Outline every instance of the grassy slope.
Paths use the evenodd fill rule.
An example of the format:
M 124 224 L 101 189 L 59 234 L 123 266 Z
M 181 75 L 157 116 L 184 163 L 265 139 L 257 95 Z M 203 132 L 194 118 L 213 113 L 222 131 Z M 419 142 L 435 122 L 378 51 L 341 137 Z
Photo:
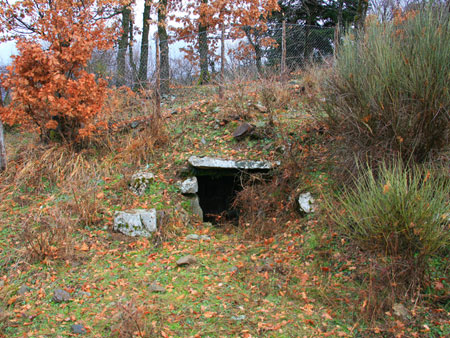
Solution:
M 161 234 L 150 240 L 129 238 L 110 231 L 113 211 L 135 207 L 155 207 L 160 210 L 177 210 L 186 204 L 176 187 L 177 173 L 191 155 L 211 155 L 235 158 L 264 158 L 274 160 L 286 160 L 286 153 L 278 150 L 292 130 L 297 138 L 306 116 L 299 101 L 288 102 L 285 109 L 275 110 L 275 132 L 272 137 L 236 142 L 231 135 L 238 123 L 234 119 L 237 111 L 258 125 L 267 125 L 268 115 L 255 112 L 248 101 L 258 102 L 257 90 L 246 92 L 238 88 L 228 102 L 218 104 L 207 87 L 178 94 L 177 100 L 166 107 L 167 112 L 179 107 L 179 113 L 166 119 L 168 142 L 161 146 L 142 144 L 136 130 L 123 134 L 110 151 L 92 151 L 71 157 L 59 177 L 46 176 L 48 165 L 38 166 L 48 149 L 27 149 L 33 135 L 23 137 L 15 132 L 7 135 L 11 167 L 2 179 L 0 217 L 0 266 L 2 274 L 0 331 L 6 337 L 67 337 L 72 335 L 70 325 L 81 322 L 86 328 L 88 337 L 167 337 L 268 337 L 369 336 L 373 334 L 359 317 L 361 305 L 355 282 L 351 278 L 354 268 L 336 248 L 339 243 L 333 233 L 324 232 L 318 225 L 319 218 L 293 218 L 286 224 L 273 224 L 286 228 L 284 232 L 265 240 L 247 240 L 242 230 L 230 227 L 214 228 L 193 220 L 186 225 L 182 220 L 183 211 L 171 215 Z M 24 239 L 23 226 L 35 228 L 44 223 L 52 226 L 64 224 L 68 234 L 51 242 L 45 259 L 31 260 L 33 253 Z M 136 197 L 128 191 L 126 183 L 130 173 L 147 166 L 158 178 L 143 197 Z M 59 304 L 52 301 L 53 290 L 64 287 L 74 297 L 71 301 Z M 194 254 L 200 263 L 186 268 L 176 267 L 175 260 L 186 254 Z M 420 322 L 434 330 L 432 335 L 450 331 L 444 317 L 440 322 Z M 212 241 L 187 241 L 184 236 L 191 233 L 208 234 Z M 147 286 L 154 282 L 164 285 L 168 291 L 162 294 L 150 293 Z M 21 285 L 29 286 L 29 292 L 24 295 L 16 294 Z M 84 296 L 75 296 L 79 290 L 90 293 Z M 296 88 L 290 88 L 289 95 L 296 95 Z M 23 168 L 30 162 L 32 168 L 25 172 Z M 25 158 L 33 150 L 36 157 Z M 34 244 L 38 234 L 29 237 Z

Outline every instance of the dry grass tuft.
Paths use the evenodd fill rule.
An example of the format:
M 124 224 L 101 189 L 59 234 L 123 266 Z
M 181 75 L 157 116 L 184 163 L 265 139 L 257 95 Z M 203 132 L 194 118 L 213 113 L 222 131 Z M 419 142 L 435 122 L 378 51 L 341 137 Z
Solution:
M 118 338 L 133 338 L 137 337 L 142 338 L 147 338 L 158 337 L 157 333 L 155 329 L 151 324 L 146 321 L 146 309 L 142 306 L 135 306 L 132 301 L 124 304 L 119 304 L 119 308 L 120 312 L 114 317 L 117 317 L 117 322 L 112 328 L 111 337 Z
M 24 245 L 24 258 L 28 261 L 32 262 L 58 259 L 67 260 L 72 258 L 74 254 L 74 246 L 72 234 L 74 230 L 73 225 L 74 221 L 66 214 L 61 210 L 57 208 L 49 210 L 42 210 L 40 213 L 31 215 L 22 225 L 22 232 L 20 239 Z

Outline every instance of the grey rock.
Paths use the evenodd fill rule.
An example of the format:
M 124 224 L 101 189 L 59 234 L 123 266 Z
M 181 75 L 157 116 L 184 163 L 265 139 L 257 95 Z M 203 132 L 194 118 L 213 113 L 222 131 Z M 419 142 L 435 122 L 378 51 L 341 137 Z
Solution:
M 403 304 L 399 303 L 395 303 L 392 308 L 394 312 L 394 315 L 400 318 L 401 319 L 406 320 L 410 318 L 410 316 L 409 312 Z
M 243 122 L 245 123 L 240 124 L 233 133 L 232 136 L 236 139 L 241 139 L 245 137 L 250 135 L 255 128 L 254 126 L 246 122 Z
M 59 303 L 66 302 L 70 300 L 71 299 L 71 295 L 66 291 L 62 289 L 58 289 L 54 291 L 52 299 L 54 302 Z
M 315 201 L 311 194 L 312 193 L 307 192 L 300 194 L 300 195 L 298 199 L 299 206 L 300 208 L 300 212 L 308 214 L 316 211 Z
M 25 284 L 21 286 L 17 292 L 17 294 L 22 296 L 23 295 L 24 295 L 31 290 L 30 289 L 26 284 L 25 286 Z
M 205 138 L 202 137 L 201 139 L 201 143 L 204 145 L 206 145 L 207 144 L 207 140 L 206 142 Z
M 148 288 L 150 292 L 157 293 L 165 293 L 166 291 L 166 289 L 162 286 L 159 285 L 155 283 L 151 283 Z
M 118 211 L 115 213 L 114 226 L 113 225 L 114 230 L 122 233 L 126 235 L 135 237 L 137 236 L 148 237 L 152 236 L 150 235 L 157 230 L 157 214 L 156 209 L 134 209 L 126 211 Z
M 237 316 L 232 316 L 231 319 L 237 321 L 241 321 L 246 319 L 246 315 L 239 315 Z
M 154 174 L 149 172 L 145 172 L 141 171 L 136 173 L 132 175 L 131 180 L 129 184 L 130 190 L 137 195 L 140 196 L 144 193 L 147 188 L 154 180 Z
M 179 266 L 183 266 L 190 265 L 197 263 L 197 259 L 193 256 L 191 255 L 187 255 L 177 260 L 176 264 Z
M 212 239 L 209 236 L 205 235 L 189 234 L 191 235 L 187 235 L 186 238 L 188 240 L 200 240 L 209 241 Z
M 263 161 L 243 160 L 237 161 L 218 158 L 204 157 L 191 156 L 188 161 L 191 166 L 195 168 L 202 169 L 230 169 L 253 170 L 268 170 L 272 169 L 280 164 L 279 162 L 272 163 L 268 161 Z
M 71 327 L 71 331 L 75 334 L 80 334 L 82 335 L 87 333 L 87 332 L 84 326 L 80 324 L 73 324 Z
M 140 123 L 139 121 L 133 121 L 130 125 L 131 128 L 134 129 L 138 127 Z
M 259 104 L 254 104 L 253 106 L 261 113 L 266 113 L 268 111 L 267 107 L 264 106 Z
M 201 219 L 203 219 L 203 211 L 200 205 L 200 201 L 198 195 L 191 195 L 189 198 L 191 209 L 192 214 L 197 217 Z
M 190 177 L 185 180 L 181 183 L 180 188 L 182 194 L 196 194 L 198 191 L 198 182 L 196 177 L 194 176 L 195 177 Z
M 234 273 L 238 272 L 239 270 L 237 266 L 234 266 L 230 268 L 229 271 L 229 272 Z
M 79 298 L 86 298 L 91 297 L 91 293 L 90 292 L 86 292 L 81 290 L 79 290 L 75 292 L 74 297 Z

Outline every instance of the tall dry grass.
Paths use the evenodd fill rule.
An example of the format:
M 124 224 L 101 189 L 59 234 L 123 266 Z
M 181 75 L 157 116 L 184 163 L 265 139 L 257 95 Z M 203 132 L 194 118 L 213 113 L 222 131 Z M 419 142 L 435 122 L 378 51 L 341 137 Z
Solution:
M 389 155 L 401 156 L 404 161 L 422 162 L 438 157 L 440 152 L 448 150 L 450 125 L 450 94 L 448 83 L 450 71 L 450 14 L 447 7 L 434 4 L 427 4 L 414 11 L 398 12 L 393 20 L 380 23 L 375 19 L 368 22 L 364 33 L 347 35 L 337 53 L 334 67 L 324 87 L 323 93 L 326 100 L 322 105 L 327 114 L 326 120 L 332 133 L 335 137 L 337 157 L 350 169 L 355 169 L 355 158 L 361 162 L 370 161 L 373 165 Z

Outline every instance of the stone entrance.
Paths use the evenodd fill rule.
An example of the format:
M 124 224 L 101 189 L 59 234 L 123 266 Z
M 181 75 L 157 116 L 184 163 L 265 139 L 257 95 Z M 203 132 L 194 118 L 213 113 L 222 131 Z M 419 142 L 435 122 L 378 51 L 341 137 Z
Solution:
M 242 190 L 242 179 L 247 175 L 253 173 L 267 173 L 280 163 L 273 163 L 266 161 L 259 161 L 247 160 L 237 161 L 217 158 L 192 156 L 188 161 L 193 175 L 197 178 L 198 186 L 197 193 L 198 201 L 202 210 L 203 220 L 217 224 L 221 221 L 237 221 L 239 214 L 238 210 L 234 209 L 232 205 L 237 193 Z

